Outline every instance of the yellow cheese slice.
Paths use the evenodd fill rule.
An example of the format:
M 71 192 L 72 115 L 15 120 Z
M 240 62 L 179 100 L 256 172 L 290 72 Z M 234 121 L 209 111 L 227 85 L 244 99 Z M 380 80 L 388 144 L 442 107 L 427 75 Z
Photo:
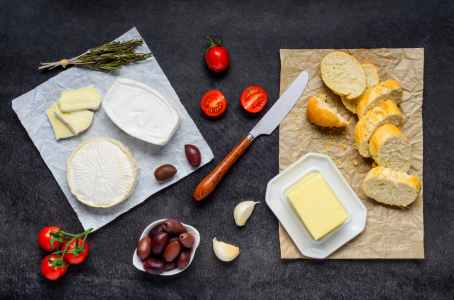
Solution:
M 294 188 L 287 192 L 287 196 L 315 240 L 319 240 L 326 235 L 339 226 L 349 218 L 348 214 L 338 199 L 325 180 L 321 173 L 316 172 Z
M 59 119 L 73 131 L 76 135 L 85 130 L 91 125 L 93 118 L 93 112 L 88 110 L 82 110 L 71 112 L 62 112 L 58 106 L 56 106 L 54 112 L 55 116 Z
M 70 137 L 75 136 L 75 133 L 66 125 L 59 119 L 55 116 L 54 111 L 57 106 L 57 103 L 54 103 L 52 107 L 45 111 L 52 125 L 55 135 L 56 139 L 58 140 L 61 138 L 66 138 Z
M 98 110 L 101 100 L 100 94 L 93 85 L 91 85 L 82 89 L 70 91 L 62 92 L 59 99 L 58 104 L 61 111 L 66 112 L 76 111 L 85 109 Z

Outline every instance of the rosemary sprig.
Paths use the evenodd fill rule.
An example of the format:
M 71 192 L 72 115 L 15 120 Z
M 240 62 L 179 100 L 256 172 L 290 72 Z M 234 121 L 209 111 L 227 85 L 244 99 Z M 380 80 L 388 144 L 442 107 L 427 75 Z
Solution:
M 69 64 L 82 65 L 97 70 L 110 70 L 121 69 L 122 66 L 149 58 L 154 54 L 152 53 L 136 53 L 133 48 L 143 44 L 143 40 L 134 39 L 124 42 L 120 42 L 116 41 L 94 48 L 88 50 L 84 53 L 76 57 L 69 59 L 64 59 L 58 62 L 46 63 L 41 63 L 42 66 L 38 69 L 43 69 L 47 68 L 52 69 L 60 65 L 64 68 Z

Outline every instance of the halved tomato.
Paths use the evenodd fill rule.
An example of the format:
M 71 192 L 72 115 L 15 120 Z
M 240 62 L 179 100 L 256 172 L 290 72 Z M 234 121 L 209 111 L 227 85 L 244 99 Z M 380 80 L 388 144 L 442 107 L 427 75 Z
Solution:
M 223 113 L 226 109 L 227 104 L 226 100 L 224 96 L 221 92 L 216 90 L 212 90 L 205 94 L 201 102 L 201 107 L 205 114 L 211 117 L 215 117 L 218 116 Z
M 252 113 L 256 113 L 262 110 L 265 105 L 267 101 L 267 95 L 266 91 L 262 88 L 258 86 L 251 86 L 244 90 L 241 96 L 241 104 L 245 110 Z

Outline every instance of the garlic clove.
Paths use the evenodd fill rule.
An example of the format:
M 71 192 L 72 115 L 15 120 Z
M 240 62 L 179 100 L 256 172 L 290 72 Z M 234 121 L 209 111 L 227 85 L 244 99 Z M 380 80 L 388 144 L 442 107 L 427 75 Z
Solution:
M 222 242 L 217 241 L 216 237 L 213 240 L 213 249 L 216 256 L 221 260 L 227 262 L 234 260 L 239 254 L 239 248 L 235 246 Z
M 255 205 L 260 202 L 249 201 L 245 201 L 240 203 L 235 207 L 234 211 L 234 215 L 235 223 L 239 226 L 244 226 L 247 220 L 250 216 L 253 210 Z

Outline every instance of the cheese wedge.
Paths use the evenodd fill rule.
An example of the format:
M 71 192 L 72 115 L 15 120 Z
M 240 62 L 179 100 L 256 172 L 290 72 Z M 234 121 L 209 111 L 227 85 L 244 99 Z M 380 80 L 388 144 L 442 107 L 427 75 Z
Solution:
M 61 138 L 66 138 L 71 137 L 76 135 L 68 126 L 59 119 L 58 119 L 54 113 L 56 107 L 57 108 L 58 108 L 57 103 L 54 103 L 47 111 L 46 109 L 46 113 L 50 121 L 54 131 L 56 139 L 58 140 Z
M 109 117 L 117 126 L 130 135 L 147 142 L 157 145 L 163 146 L 169 141 L 180 125 L 181 120 L 178 113 L 164 96 L 155 90 L 142 83 L 128 79 L 122 78 L 118 78 L 112 85 L 106 94 L 103 101 L 103 108 Z
M 101 100 L 100 94 L 93 85 L 81 89 L 63 92 L 61 93 L 60 98 L 58 102 L 59 107 L 61 111 L 66 112 L 77 111 L 86 109 L 97 110 L 99 107 Z
M 80 202 L 93 207 L 110 207 L 120 203 L 127 199 L 133 192 L 136 186 L 139 175 L 139 170 L 138 165 L 130 149 L 124 144 L 114 139 L 102 138 L 96 138 L 87 141 L 80 145 L 73 153 L 67 163 L 67 177 L 68 185 L 71 191 L 77 198 Z
M 325 180 L 321 173 L 316 172 L 294 188 L 287 192 L 287 196 L 315 240 L 318 241 L 339 226 L 349 218 L 348 214 L 335 194 Z
M 83 110 L 71 112 L 62 112 L 57 105 L 54 110 L 55 116 L 59 119 L 73 131 L 77 136 L 81 132 L 85 131 L 91 125 L 93 118 L 93 112 L 88 110 Z

